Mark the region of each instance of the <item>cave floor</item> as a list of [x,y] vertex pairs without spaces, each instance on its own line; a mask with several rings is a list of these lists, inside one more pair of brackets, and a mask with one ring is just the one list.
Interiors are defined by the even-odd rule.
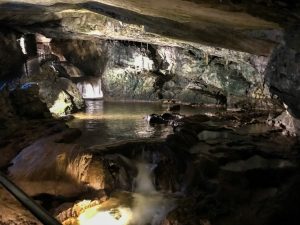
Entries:
[[[265,123],[268,112],[262,111],[244,112],[182,108],[181,113],[189,116],[173,121],[172,126],[164,124],[151,126],[143,119],[143,115],[154,113],[164,113],[166,106],[142,103],[134,106],[129,103],[101,103],[93,101],[84,113],[74,114],[75,119],[67,122],[71,129],[64,125],[64,120],[31,121],[32,126],[24,126],[22,131],[17,132],[0,145],[2,149],[11,149],[13,140],[26,139],[11,156],[12,164],[7,165],[8,159],[2,165],[17,184],[65,224],[77,224],[77,218],[82,211],[102,204],[112,198],[116,190],[131,192],[136,169],[125,165],[128,158],[134,164],[142,155],[144,160],[157,165],[153,173],[155,187],[160,192],[175,197],[177,207],[170,212],[162,222],[164,225],[193,224],[207,225],[212,224],[236,225],[241,224],[297,224],[299,215],[297,207],[300,203],[298,188],[300,184],[299,171],[299,140],[295,137],[282,136],[280,128],[269,127]],[[1,224],[38,224],[24,209],[6,196],[5,190],[1,190],[1,208],[17,208],[6,217],[1,216]],[[78,203],[84,199],[91,202],[78,211]],[[82,167],[83,156],[87,159]],[[28,156],[33,157],[31,162]]]

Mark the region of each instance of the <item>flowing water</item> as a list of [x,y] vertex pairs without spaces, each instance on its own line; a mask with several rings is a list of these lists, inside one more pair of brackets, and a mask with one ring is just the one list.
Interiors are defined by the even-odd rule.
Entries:
[[109,200],[106,205],[100,207],[96,206],[88,209],[78,217],[79,225],[100,225],[98,224],[110,225],[160,225],[168,213],[175,208],[175,202],[173,198],[167,197],[162,193],[156,190],[153,181],[152,172],[156,165],[141,161],[139,162],[131,162],[136,164],[137,171],[137,175],[135,178],[135,185],[133,189],[133,193],[125,193],[125,195],[130,196],[131,202],[120,200],[121,204],[115,204],[114,200]]
[[82,95],[83,98],[86,99],[99,99],[103,98],[103,93],[101,87],[101,79],[97,79],[99,80],[95,80],[85,81],[77,83],[78,90],[79,90]]
[[[87,100],[86,103],[87,106],[85,112],[75,114],[75,119],[69,123],[69,126],[81,129],[82,135],[76,142],[85,146],[98,145],[116,142],[116,141],[120,141],[132,139],[149,138],[164,138],[169,134],[173,132],[171,126],[163,125],[152,126],[143,118],[147,115],[154,113],[161,114],[167,111],[168,105],[163,105],[160,103],[122,102],[105,102],[101,100]],[[187,116],[199,113],[205,111],[202,109],[196,109],[189,106],[182,106],[180,113]]]
[[166,217],[167,213],[171,211],[175,206],[174,202],[169,198],[168,198],[162,193],[157,191],[155,188],[152,176],[152,172],[156,166],[156,165],[143,162],[137,162],[136,164],[138,172],[135,181],[136,185],[134,189],[134,199],[132,213],[132,218],[131,223],[137,225],[147,225],[145,224],[157,225],[161,224],[162,220]]
[[[87,106],[85,112],[75,114],[75,119],[69,122],[69,126],[81,129],[83,135],[76,141],[87,147],[132,139],[159,138],[164,138],[173,132],[172,127],[167,125],[159,125],[151,126],[144,118],[148,115],[154,113],[161,114],[167,111],[168,106],[160,103],[122,102],[106,102],[99,100],[95,101],[87,100],[86,103]],[[128,163],[135,166],[138,174],[133,179],[132,193],[127,193],[131,196],[129,205],[127,200],[125,204],[112,204],[112,207],[100,208],[91,208],[79,216],[79,221],[81,225],[105,224],[108,225],[159,225],[170,211],[176,206],[174,200],[163,193],[156,190],[154,183],[153,171],[156,166],[155,162],[147,162],[142,149],[139,161],[120,156]],[[203,110],[193,108],[189,106],[181,106],[180,113],[186,116],[205,112]],[[122,197],[116,197],[117,201],[121,201]]]

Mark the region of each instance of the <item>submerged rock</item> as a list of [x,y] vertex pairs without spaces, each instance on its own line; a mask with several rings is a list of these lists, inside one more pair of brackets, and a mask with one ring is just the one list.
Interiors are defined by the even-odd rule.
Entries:
[[149,124],[166,124],[167,122],[168,121],[164,119],[161,115],[155,114],[151,114],[147,116],[146,119]]
[[151,125],[160,124],[167,124],[173,126],[176,122],[176,121],[181,119],[185,117],[184,116],[177,113],[163,113],[162,115],[156,114],[151,114],[145,117],[146,121]]

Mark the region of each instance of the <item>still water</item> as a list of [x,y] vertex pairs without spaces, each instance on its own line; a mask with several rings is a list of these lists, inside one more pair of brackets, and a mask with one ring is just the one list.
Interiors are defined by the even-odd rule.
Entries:
[[[167,111],[168,106],[160,103],[123,102],[105,102],[101,100],[87,100],[85,112],[75,114],[75,119],[67,124],[71,127],[81,129],[82,135],[76,142],[88,147],[94,145],[108,144],[114,142],[132,139],[149,138],[164,138],[173,132],[172,127],[165,125],[150,126],[144,118],[147,115],[154,113],[161,114]],[[182,106],[179,113],[187,116],[203,112],[207,112],[207,109],[194,108],[190,106]]]

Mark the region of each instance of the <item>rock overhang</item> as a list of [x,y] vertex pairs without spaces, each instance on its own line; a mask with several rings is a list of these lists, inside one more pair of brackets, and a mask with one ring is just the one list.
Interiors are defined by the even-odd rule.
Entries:
[[148,1],[121,0],[75,1],[67,1],[49,0],[40,2],[35,0],[24,0],[22,1],[0,1],[0,23],[24,32],[41,32],[51,37],[73,38],[84,39],[97,38],[136,41],[181,47],[190,46],[200,48],[204,45],[225,48],[260,55],[269,55],[274,47],[283,39],[282,31],[299,20],[298,12],[299,4],[293,1],[283,4],[279,1],[257,1],[250,3],[243,1],[198,1],[169,0],[161,1],[156,0]]

